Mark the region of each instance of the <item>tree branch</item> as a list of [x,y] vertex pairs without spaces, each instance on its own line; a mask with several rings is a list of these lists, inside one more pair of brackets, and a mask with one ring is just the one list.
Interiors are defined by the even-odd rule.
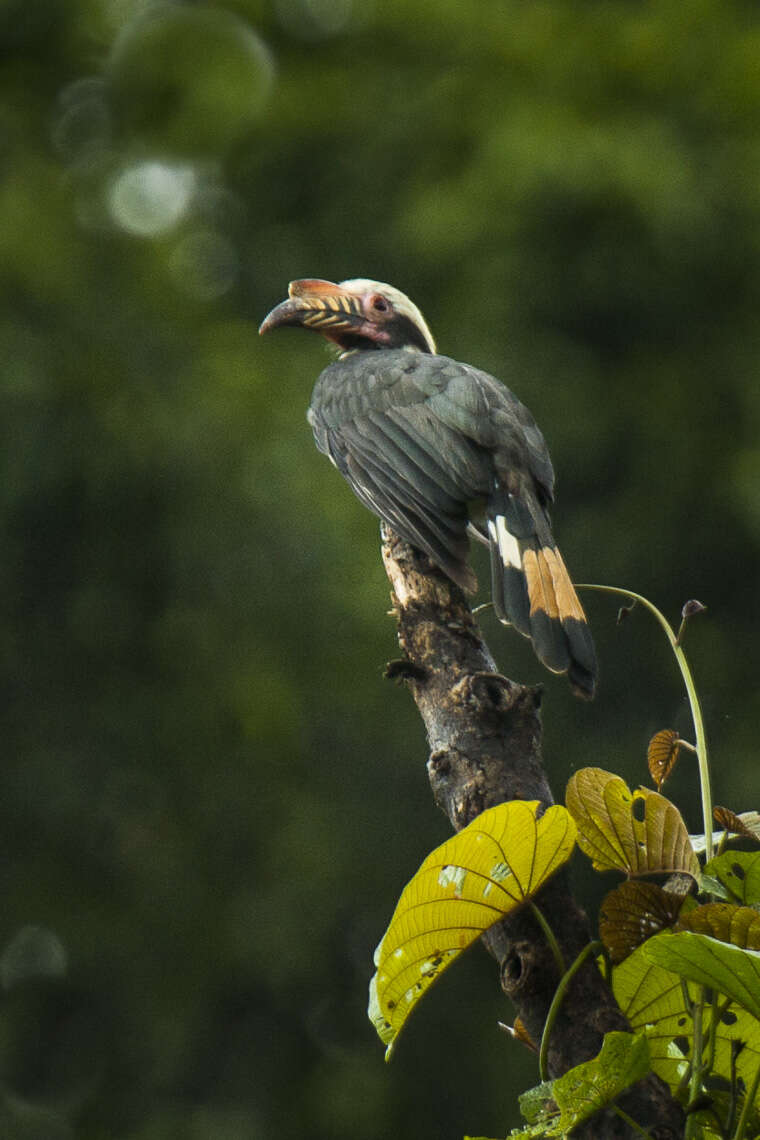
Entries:
[[[391,585],[403,661],[390,663],[387,675],[402,678],[411,691],[426,728],[430,749],[428,773],[435,800],[457,831],[487,808],[510,799],[538,800],[547,806],[554,802],[542,764],[541,690],[512,682],[500,674],[481,637],[464,594],[422,554],[403,542],[383,523],[383,560]],[[499,965],[502,990],[513,1001],[516,1013],[532,1041],[537,1044],[560,976],[545,936],[529,907],[524,907],[482,936]],[[604,1033],[613,1029],[631,1030],[597,967],[590,959],[572,980],[553,1031],[548,1052],[548,1071],[553,1078],[599,1053]],[[571,896],[567,873],[560,871],[534,899],[549,922],[568,965],[591,939],[586,915]],[[658,1140],[672,1140],[683,1135],[683,1113],[664,1083],[652,1074],[620,1098],[621,1107]],[[627,1140],[636,1134],[617,1115],[607,1111],[573,1134],[586,1140]]]

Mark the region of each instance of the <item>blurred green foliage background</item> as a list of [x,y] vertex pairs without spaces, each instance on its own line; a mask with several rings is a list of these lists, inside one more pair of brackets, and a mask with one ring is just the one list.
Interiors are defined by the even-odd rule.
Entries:
[[[241,0],[193,5],[134,0],[3,0],[0,4],[0,465],[0,673],[2,688],[0,995],[0,1134],[19,1140],[324,1138],[328,1140],[502,1135],[517,1119],[514,1094],[537,1077],[534,1060],[495,1028],[510,1017],[488,957],[476,949],[425,1003],[388,1068],[364,1012],[371,957],[404,882],[449,828],[428,797],[423,733],[408,695],[380,679],[384,662],[397,655],[376,526],[313,447],[304,416],[312,383],[328,356],[317,337],[287,332],[260,343],[256,325],[296,276],[375,277],[404,289],[423,309],[443,352],[488,369],[511,385],[542,423],[558,472],[557,537],[576,579],[622,584],[651,596],[675,620],[689,596],[709,605],[687,636],[712,741],[716,803],[756,808],[760,535],[760,11],[737,0],[592,0],[572,5],[559,0]],[[595,763],[642,782],[648,736],[666,726],[691,734],[680,682],[661,635],[643,612],[617,628],[613,603],[587,594],[603,670],[598,701],[585,708],[539,666],[523,642],[484,613],[481,624],[504,672],[545,688],[546,757],[556,795],[574,768]],[[695,771],[686,760],[670,786],[693,831],[700,827]]]

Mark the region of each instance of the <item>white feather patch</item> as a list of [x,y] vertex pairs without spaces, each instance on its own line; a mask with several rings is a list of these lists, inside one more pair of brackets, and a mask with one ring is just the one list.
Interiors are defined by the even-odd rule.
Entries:
[[507,567],[512,567],[518,570],[522,568],[522,557],[518,541],[508,530],[503,516],[497,516],[495,520],[489,520],[488,524],[489,532],[493,541],[497,544],[503,565]]

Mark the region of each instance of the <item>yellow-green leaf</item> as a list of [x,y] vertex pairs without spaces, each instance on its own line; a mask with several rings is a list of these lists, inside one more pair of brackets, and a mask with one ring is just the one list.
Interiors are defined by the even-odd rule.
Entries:
[[727,851],[711,860],[704,868],[705,874],[715,878],[727,888],[731,895],[743,904],[752,905],[760,902],[760,852]]
[[729,997],[756,1018],[760,1020],[760,951],[742,949],[705,935],[684,931],[677,933],[662,933],[649,940],[642,948],[642,952],[649,961],[675,972],[686,979],[711,988]]
[[662,930],[673,925],[683,902],[683,897],[666,891],[652,883],[631,880],[623,883],[607,895],[601,904],[599,926],[600,937],[613,963],[619,963],[646,940]]
[[633,876],[656,872],[686,872],[696,878],[699,873],[699,865],[682,818],[674,805],[659,793],[642,788],[632,793],[621,777],[597,768],[584,768],[572,777],[567,788],[566,803],[578,826],[578,844],[591,859],[596,870],[618,869]]
[[369,1016],[387,1047],[386,1059],[412,1008],[451,961],[490,927],[530,898],[569,857],[574,847],[576,829],[570,814],[561,806],[551,806],[538,818],[539,802],[510,801],[486,810],[465,828],[430,854],[404,889],[389,926],[375,954],[376,973],[370,985]]
[[693,910],[680,916],[679,923],[685,929],[704,934],[744,949],[760,950],[760,912],[751,907],[717,902],[699,906]]
[[[686,1006],[681,981],[678,974],[648,960],[644,954],[651,941],[635,951],[612,971],[612,988],[619,1005],[634,1030],[645,1032],[649,1041],[652,1069],[675,1090],[686,1073],[692,1053],[694,1037],[692,1016]],[[725,1000],[718,1000],[703,1007],[701,1041],[708,1042],[712,1020],[716,1018],[714,1074],[731,1080],[732,1052],[738,1049],[735,1061],[736,1071],[748,1087],[760,1062],[760,1023],[743,1009],[732,1004],[727,1009]],[[695,1002],[699,986],[693,983],[686,983],[690,1004]]]

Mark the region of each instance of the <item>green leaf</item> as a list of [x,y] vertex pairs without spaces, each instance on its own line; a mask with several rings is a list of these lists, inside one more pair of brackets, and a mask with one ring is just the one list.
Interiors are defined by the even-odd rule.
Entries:
[[716,1117],[716,1109],[722,1113],[724,1120],[729,1112],[729,1102],[726,1097],[711,1090],[710,1097],[712,1103],[710,1109],[704,1109],[689,1114],[689,1120],[694,1120],[694,1136],[701,1140],[725,1140],[725,1132],[720,1129],[718,1122],[720,1116]]
[[[635,951],[612,971],[612,987],[616,1000],[634,1030],[646,1030],[650,1045],[650,1055],[653,1069],[673,1087],[677,1086],[686,1066],[685,1055],[689,1053],[693,1034],[691,1020],[687,1013],[679,977],[645,960],[642,947]],[[672,1046],[672,1042],[680,1038],[688,1042],[682,1050]]]
[[714,898],[721,899],[728,902],[732,901],[733,896],[720,881],[712,876],[703,873],[699,881],[700,893],[704,894],[708,894]]
[[412,1008],[453,959],[490,927],[526,901],[567,861],[574,847],[576,828],[570,815],[562,806],[552,806],[538,817],[539,802],[510,801],[486,810],[464,829],[430,854],[404,889],[389,926],[375,954],[376,973],[370,984],[369,1016],[382,1040],[387,1044],[386,1059]]
[[711,860],[704,868],[705,874],[715,878],[740,902],[747,905],[754,905],[760,903],[760,852],[727,851]]
[[641,788],[632,793],[620,777],[599,768],[584,768],[572,777],[567,788],[566,803],[578,826],[578,844],[591,859],[596,870],[618,869],[632,876],[656,872],[687,872],[697,879],[700,865],[691,846],[685,825],[676,807],[664,797],[653,791]]
[[544,1081],[520,1094],[518,1101],[521,1114],[529,1124],[534,1124],[547,1117],[547,1112],[554,1114],[556,1110],[553,1098],[553,1091],[554,1081]]
[[605,1034],[601,1051],[596,1058],[575,1067],[554,1081],[553,1096],[560,1110],[560,1119],[546,1135],[562,1136],[606,1105],[611,1104],[620,1094],[650,1071],[650,1049],[645,1036],[616,1031]]
[[596,1057],[573,1068],[552,1082],[545,1082],[523,1094],[519,1099],[520,1109],[528,1124],[523,1130],[513,1130],[510,1136],[541,1137],[563,1137],[576,1126],[616,1100],[620,1094],[650,1071],[649,1046],[645,1036],[612,1030],[605,1035],[600,1053]]
[[[675,1090],[686,1073],[693,1050],[693,1022],[679,974],[649,961],[645,954],[655,941],[678,936],[661,934],[635,951],[612,971],[612,987],[616,1000],[634,1030],[645,1032],[649,1042],[652,1069]],[[716,1000],[712,1003],[706,1003],[702,1011],[702,1041],[708,1041],[713,1018],[716,1022],[713,1073],[729,1081],[731,1077],[731,1053],[738,1048],[736,1070],[747,1088],[760,1062],[760,1023],[744,1009]],[[698,986],[693,983],[686,983],[690,1006],[697,1000]]]
[[647,942],[641,949],[646,959],[676,973],[690,981],[710,987],[729,997],[756,1018],[760,1019],[760,951],[742,949],[706,935],[686,931],[677,933],[662,933]]

